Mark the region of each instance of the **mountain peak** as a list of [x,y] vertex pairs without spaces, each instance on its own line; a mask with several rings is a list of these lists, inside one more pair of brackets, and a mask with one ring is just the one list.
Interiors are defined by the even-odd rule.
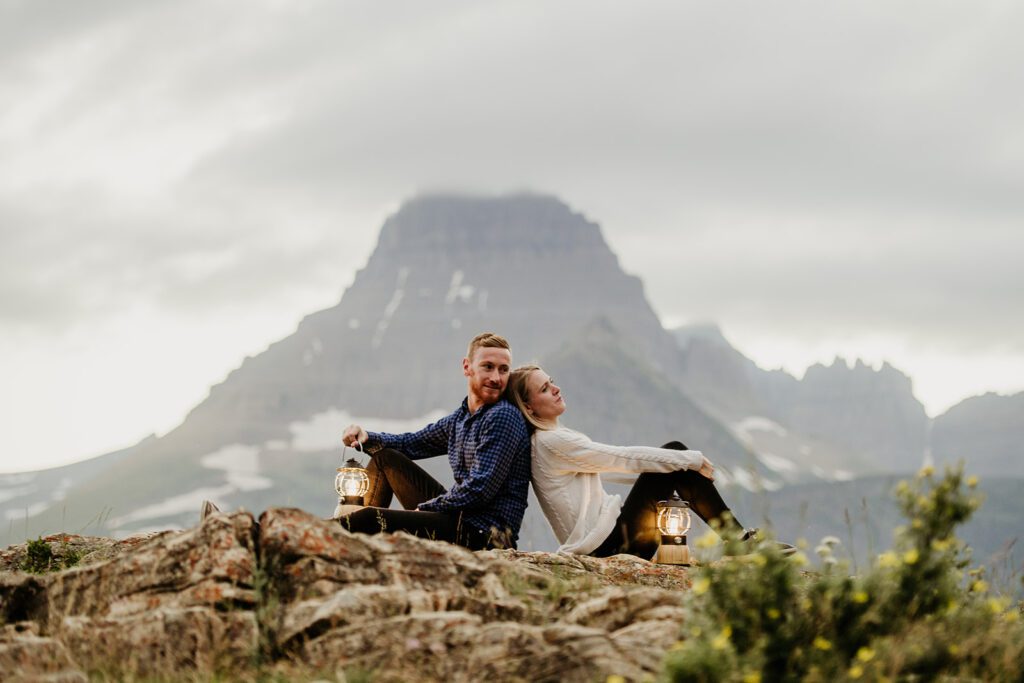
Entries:
[[564,203],[554,196],[532,193],[518,193],[509,195],[486,196],[458,194],[432,194],[418,196],[405,202],[396,213],[389,217],[382,228],[378,248],[387,252],[450,248],[453,244],[490,250],[515,249],[531,246],[535,248],[558,249],[598,248],[608,251],[597,224],[574,212]]

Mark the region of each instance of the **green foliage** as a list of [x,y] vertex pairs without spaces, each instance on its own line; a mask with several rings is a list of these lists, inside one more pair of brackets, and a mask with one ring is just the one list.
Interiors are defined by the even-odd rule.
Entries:
[[666,659],[665,678],[672,681],[759,681],[930,680],[945,678],[977,680],[1024,680],[1019,664],[1024,658],[1024,626],[1021,621],[1021,606],[991,592],[981,568],[965,573],[970,555],[953,533],[978,507],[973,478],[965,482],[960,469],[948,470],[940,478],[928,467],[912,481],[900,483],[894,495],[908,524],[897,530],[894,549],[879,556],[870,570],[856,577],[832,553],[839,539],[827,538],[815,549],[822,561],[821,571],[806,571],[807,558],[802,552],[786,558],[769,542],[762,542],[756,552],[703,568],[693,583],[691,613],[677,644]]
[[45,573],[51,570],[54,562],[53,552],[49,544],[40,538],[28,541],[25,558],[22,563],[22,570],[33,573]]
[[66,536],[61,539],[59,550],[56,554],[51,544],[40,537],[35,540],[27,541],[26,554],[21,565],[22,570],[32,573],[46,573],[52,571],[58,571],[76,566],[81,561],[81,554],[69,545]]

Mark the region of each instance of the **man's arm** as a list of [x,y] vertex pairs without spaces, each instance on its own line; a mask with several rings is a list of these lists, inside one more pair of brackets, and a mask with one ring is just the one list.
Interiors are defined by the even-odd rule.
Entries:
[[448,437],[450,428],[454,418],[454,413],[428,425],[419,431],[401,434],[396,434],[368,432],[364,447],[367,453],[372,454],[384,448],[390,448],[400,451],[412,460],[423,459],[445,454],[448,450]]
[[474,464],[468,476],[461,482],[456,484],[446,493],[420,504],[417,509],[431,511],[452,511],[478,509],[486,506],[504,485],[516,457],[521,457],[524,449],[529,452],[529,437],[522,415],[514,408],[510,406],[503,409],[497,408],[488,412],[481,430],[481,439],[478,445]]
[[454,418],[454,414],[439,420],[416,432],[397,434],[367,432],[358,425],[351,425],[344,430],[342,438],[343,445],[354,446],[359,443],[367,454],[372,454],[384,448],[391,448],[402,452],[411,459],[422,459],[447,453],[448,435],[451,423]]

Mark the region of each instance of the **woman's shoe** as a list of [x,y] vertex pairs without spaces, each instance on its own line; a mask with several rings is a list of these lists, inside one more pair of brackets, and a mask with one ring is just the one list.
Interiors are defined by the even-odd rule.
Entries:
[[[742,554],[747,554],[755,552],[758,544],[762,541],[763,535],[759,528],[751,528],[744,531],[740,539],[741,543],[747,548],[747,552]],[[789,556],[797,553],[797,548],[791,544],[778,541],[773,541],[771,546],[778,550],[784,556]]]

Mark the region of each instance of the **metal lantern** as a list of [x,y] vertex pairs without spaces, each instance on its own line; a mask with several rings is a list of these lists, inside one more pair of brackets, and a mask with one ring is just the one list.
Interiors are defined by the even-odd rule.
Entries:
[[685,539],[691,525],[690,503],[681,499],[678,494],[674,493],[668,501],[660,501],[657,505],[657,525],[660,535],[660,544],[655,558],[655,562],[666,564],[684,565],[689,566],[690,562],[689,550]]
[[339,505],[364,505],[364,497],[369,488],[369,478],[365,469],[353,458],[349,458],[343,467],[338,467],[335,482],[335,489],[339,497]]

